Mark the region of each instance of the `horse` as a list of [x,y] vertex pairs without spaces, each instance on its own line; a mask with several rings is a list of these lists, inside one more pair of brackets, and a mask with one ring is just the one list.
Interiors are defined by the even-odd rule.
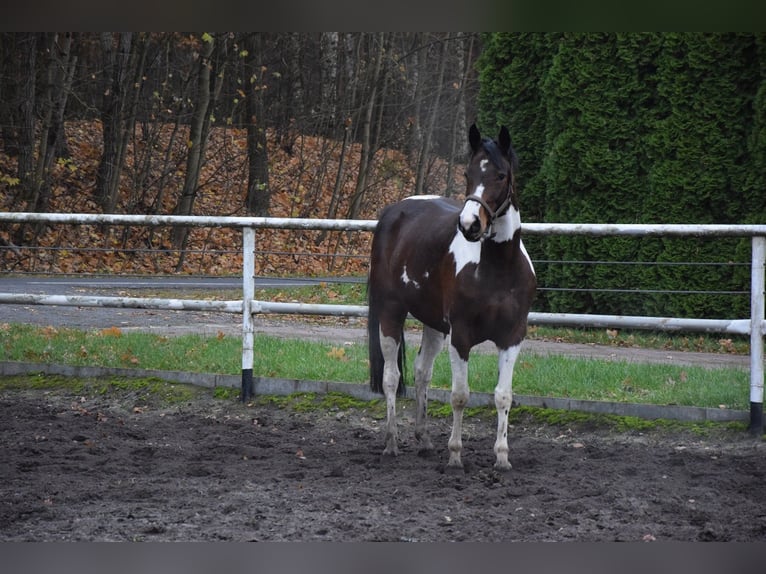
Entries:
[[474,123],[469,129],[470,159],[465,172],[466,194],[463,203],[447,197],[416,195],[382,208],[372,239],[370,267],[367,282],[370,389],[385,396],[387,415],[383,458],[398,456],[396,398],[405,394],[404,369],[404,324],[409,314],[423,324],[422,340],[414,364],[416,412],[414,432],[420,454],[429,454],[434,448],[427,430],[427,394],[432,376],[434,359],[448,341],[452,377],[450,399],[453,415],[451,434],[448,443],[449,459],[445,470],[462,470],[462,416],[469,399],[468,372],[469,353],[474,346],[489,339],[498,349],[498,379],[493,395],[498,416],[494,467],[502,472],[510,469],[507,428],[512,399],[512,374],[527,328],[527,318],[537,285],[534,267],[521,239],[521,223],[515,177],[518,166],[508,129],[502,125],[497,139],[484,138]]

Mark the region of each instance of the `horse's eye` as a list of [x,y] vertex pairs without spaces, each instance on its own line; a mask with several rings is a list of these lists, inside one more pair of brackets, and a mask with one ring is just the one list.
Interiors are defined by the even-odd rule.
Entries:
[[497,174],[497,179],[500,181],[504,180],[506,177],[506,173],[502,172],[501,172]]

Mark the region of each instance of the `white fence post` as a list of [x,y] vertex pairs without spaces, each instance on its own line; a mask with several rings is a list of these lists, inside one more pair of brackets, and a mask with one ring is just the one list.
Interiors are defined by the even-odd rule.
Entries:
[[253,377],[254,347],[254,322],[252,310],[252,304],[255,294],[255,227],[242,227],[243,241],[243,325],[242,342],[243,340],[241,398],[244,403],[251,398],[254,390]]
[[754,435],[762,435],[764,430],[763,413],[764,379],[764,332],[763,328],[764,320],[764,299],[765,285],[764,268],[766,257],[766,237],[758,236],[752,238],[751,287],[750,363],[750,419],[749,432]]

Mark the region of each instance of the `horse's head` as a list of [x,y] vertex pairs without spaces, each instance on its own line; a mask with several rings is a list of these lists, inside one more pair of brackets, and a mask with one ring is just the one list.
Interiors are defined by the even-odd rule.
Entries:
[[471,158],[465,173],[467,186],[465,203],[459,217],[458,227],[468,241],[477,241],[487,236],[493,223],[507,212],[511,205],[518,209],[514,183],[514,172],[516,168],[516,158],[511,145],[510,135],[506,127],[502,125],[497,141],[482,137],[475,123],[469,129],[469,141],[472,152]]

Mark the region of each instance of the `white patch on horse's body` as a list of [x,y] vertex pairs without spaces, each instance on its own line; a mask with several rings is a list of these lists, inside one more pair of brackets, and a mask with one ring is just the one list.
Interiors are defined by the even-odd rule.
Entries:
[[492,240],[497,243],[502,243],[511,240],[516,232],[521,226],[521,220],[519,211],[512,204],[503,216],[497,218],[492,225],[492,230],[490,236]]
[[449,250],[452,254],[455,261],[455,275],[457,276],[464,267],[469,263],[479,263],[481,254],[481,242],[469,242],[459,230],[455,230],[455,235],[450,245]]
[[406,285],[411,284],[416,288],[418,289],[420,288],[420,284],[416,281],[412,279],[408,276],[407,271],[406,264],[403,268],[403,271],[401,277],[402,282]]
[[441,197],[442,196],[434,195],[416,195],[412,196],[409,196],[403,199],[414,200],[428,200],[437,199]]
[[533,274],[536,275],[536,273],[533,264],[529,255],[523,243],[523,241],[520,241],[520,248],[523,254],[527,260],[530,268]]
[[[521,226],[521,220],[519,211],[512,204],[507,213],[495,221],[490,238],[495,242],[500,243],[511,240],[516,232]],[[526,259],[532,272],[535,273],[534,267],[522,240],[520,242],[520,248],[522,253]]]

